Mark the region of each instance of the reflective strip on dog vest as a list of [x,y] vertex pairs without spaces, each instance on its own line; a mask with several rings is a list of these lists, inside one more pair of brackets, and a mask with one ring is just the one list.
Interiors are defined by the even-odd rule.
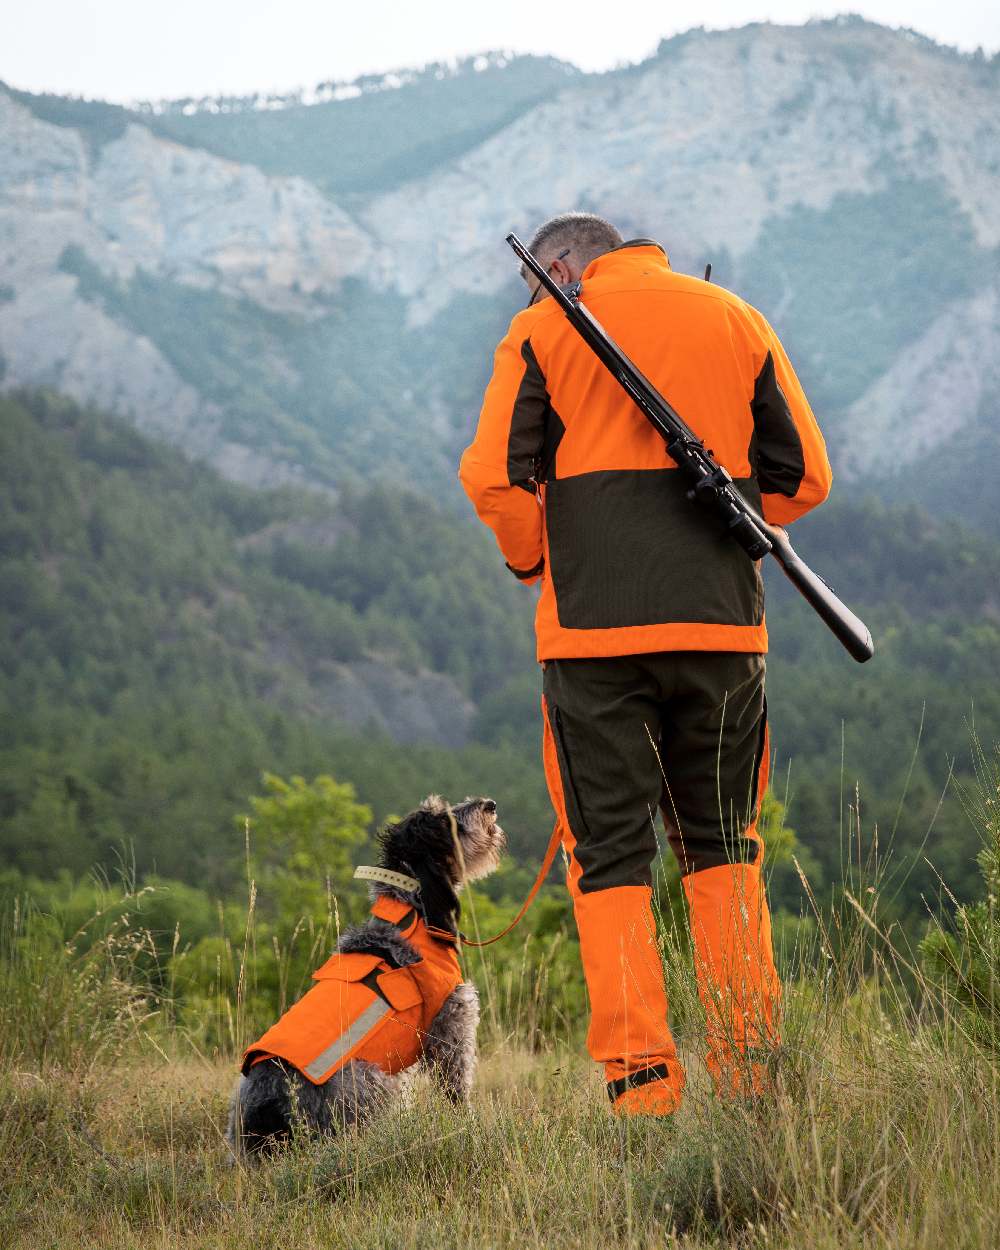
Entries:
[[389,1003],[380,998],[376,998],[352,1023],[348,1028],[302,1070],[316,1082],[363,1039],[382,1019],[392,1009]]

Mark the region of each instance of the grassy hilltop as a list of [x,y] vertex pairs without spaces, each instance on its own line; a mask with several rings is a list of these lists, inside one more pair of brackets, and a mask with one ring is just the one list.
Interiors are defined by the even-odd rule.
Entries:
[[[247,1170],[229,1160],[221,1137],[239,1049],[255,1032],[246,1010],[247,992],[273,956],[257,935],[253,903],[239,943],[228,951],[237,979],[218,1002],[221,1031],[213,1044],[178,1021],[178,985],[159,979],[140,898],[110,923],[100,914],[65,934],[52,918],[8,904],[0,922],[0,1091],[7,1112],[0,1123],[0,1219],[5,1247],[281,1246],[285,1250],[320,1247],[592,1247],[899,1248],[993,1247],[1000,1236],[1000,1076],[996,1062],[1000,1030],[1000,945],[995,898],[936,927],[920,955],[881,927],[877,876],[852,883],[836,908],[817,910],[815,936],[786,951],[784,1042],[773,1067],[777,1093],[753,1104],[720,1104],[711,1094],[700,1060],[704,1028],[687,957],[684,927],[663,917],[661,933],[674,1024],[689,1075],[685,1104],[671,1121],[614,1122],[597,1075],[584,1060],[581,1016],[564,1012],[565,986],[552,960],[553,934],[542,953],[513,938],[496,953],[471,952],[466,964],[483,993],[482,1065],[471,1107],[455,1109],[419,1080],[368,1129],[323,1142],[297,1140],[280,1157]],[[995,888],[1000,868],[1000,829],[992,802],[1000,781],[1000,760],[985,769],[976,808],[984,818],[984,873]]]

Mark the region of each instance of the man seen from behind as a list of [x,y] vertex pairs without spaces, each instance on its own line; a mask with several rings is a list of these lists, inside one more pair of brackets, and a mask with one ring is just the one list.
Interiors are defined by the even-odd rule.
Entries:
[[[659,807],[689,905],[696,971],[708,1027],[708,1065],[719,1096],[758,1092],[764,1085],[768,1055],[777,1042],[780,995],[761,869],[764,850],[758,824],[769,758],[764,682],[767,641],[760,570],[708,511],[686,499],[687,487],[662,440],[529,274],[530,306],[516,315],[496,354],[475,440],[461,459],[460,480],[516,578],[541,585],[536,616],[537,656],[543,667],[543,761],[569,867],[568,877],[591,1008],[588,1049],[603,1068],[609,1096],[617,1113],[668,1115],[679,1105],[685,1079],[670,1029],[652,899],[656,812]],[[663,248],[649,238],[624,241],[613,225],[591,214],[567,212],[538,229],[530,250],[560,285],[582,281],[582,300],[610,335],[731,473],[743,495],[773,524],[786,525],[826,499],[832,481],[823,438],[782,346],[762,314],[721,287],[673,272]]]

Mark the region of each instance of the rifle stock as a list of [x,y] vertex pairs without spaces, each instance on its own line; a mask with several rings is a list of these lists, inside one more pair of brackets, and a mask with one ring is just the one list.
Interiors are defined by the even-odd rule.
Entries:
[[867,627],[837,596],[825,581],[808,566],[795,551],[786,535],[771,526],[765,527],[772,544],[771,553],[788,578],[855,660],[862,663],[872,658],[874,651],[873,639]]
[[785,574],[856,661],[865,663],[875,653],[872,638],[867,626],[839,599],[826,582],[798,556],[783,530],[767,523],[740,495],[727,471],[717,463],[701,441],[666,400],[615,343],[579,299],[579,284],[569,292],[560,288],[513,232],[505,240],[562,310],[573,327],[665,441],[668,453],[692,482],[691,497],[712,507],[725,523],[730,536],[754,559],[769,553],[776,559]]

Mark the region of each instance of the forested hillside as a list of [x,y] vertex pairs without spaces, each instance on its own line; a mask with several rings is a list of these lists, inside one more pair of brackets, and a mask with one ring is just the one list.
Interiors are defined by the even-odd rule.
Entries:
[[[265,770],[351,780],[379,820],[437,788],[453,796],[488,791],[501,803],[517,860],[528,865],[544,843],[551,819],[538,762],[538,687],[530,625],[533,595],[508,579],[490,541],[473,525],[399,490],[377,487],[331,500],[302,491],[257,492],[229,483],[113,420],[39,392],[7,398],[0,409],[0,575],[3,583],[0,744],[0,856],[8,865],[42,875],[135,859],[137,867],[226,890],[239,879],[243,837],[237,819]],[[878,661],[859,669],[780,582],[772,584],[770,693],[777,764],[775,788],[821,882],[840,880],[856,780],[860,783],[864,848],[878,823],[884,858],[895,826],[895,855],[915,867],[898,900],[913,915],[936,878],[915,853],[933,820],[951,759],[968,775],[971,717],[986,739],[1000,736],[1000,547],[912,508],[894,508],[832,504],[799,526],[799,547],[869,617],[878,642]],[[957,893],[973,888],[975,837],[951,794],[934,823],[925,852]],[[780,897],[794,906],[798,885],[791,874],[776,883]]]
[[[259,493],[224,481],[125,426],[44,394],[11,397],[0,403],[0,552],[2,556],[2,734],[0,859],[46,876],[65,866],[79,873],[134,850],[138,866],[189,879],[231,879],[239,844],[233,819],[265,770],[337,773],[356,781],[382,817],[438,785],[451,790],[515,775],[503,752],[448,751],[471,741],[477,701],[515,672],[532,670],[527,597],[497,576],[490,543],[468,525],[457,528],[423,499],[378,487],[331,503],[310,493]],[[547,820],[525,798],[514,828],[535,830]]]

